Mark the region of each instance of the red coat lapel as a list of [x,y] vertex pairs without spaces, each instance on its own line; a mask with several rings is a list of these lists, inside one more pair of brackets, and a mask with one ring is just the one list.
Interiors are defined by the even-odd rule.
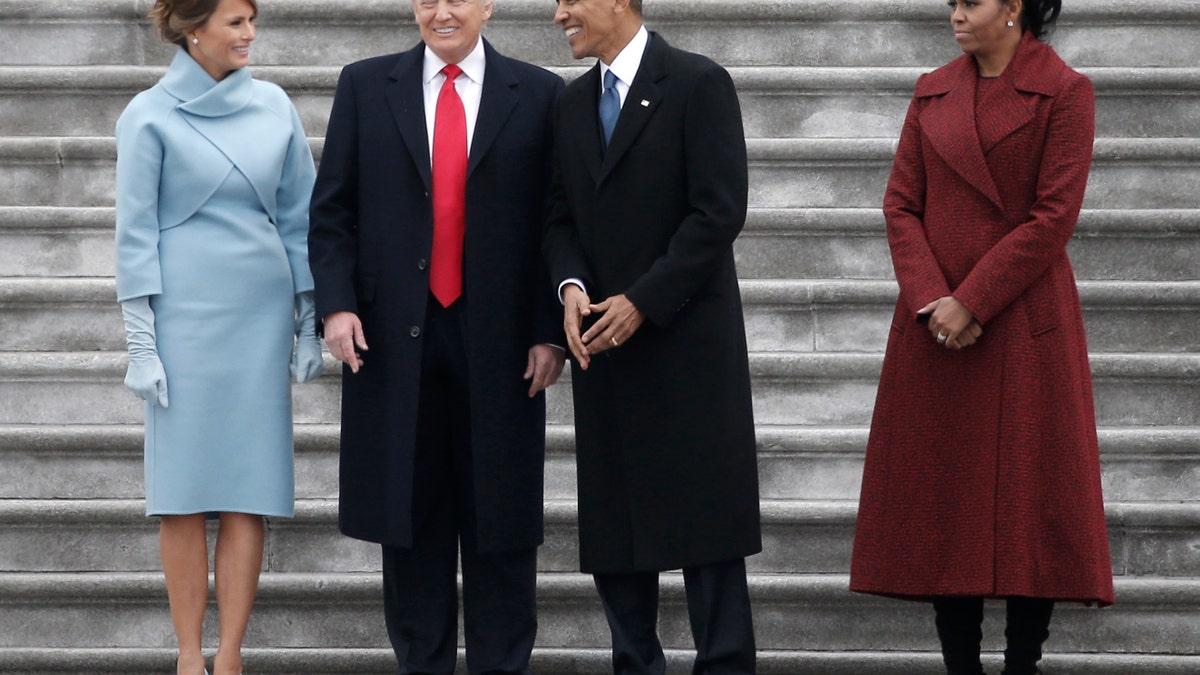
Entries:
[[932,98],[920,115],[921,128],[938,155],[968,183],[987,197],[999,207],[1004,208],[997,188],[988,169],[976,129],[975,110],[975,96],[977,71],[973,57],[963,55],[946,66],[921,79],[915,93],[918,98]]

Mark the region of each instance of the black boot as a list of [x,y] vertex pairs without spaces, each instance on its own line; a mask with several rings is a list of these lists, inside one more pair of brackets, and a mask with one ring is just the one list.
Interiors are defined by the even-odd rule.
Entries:
[[982,634],[983,598],[971,598],[945,597],[934,599],[935,623],[948,675],[982,675],[983,671],[980,658]]
[[1010,597],[1007,601],[1005,668],[1002,675],[1038,675],[1040,671],[1037,666],[1042,657],[1042,646],[1049,635],[1048,629],[1054,605],[1054,600],[1040,598]]

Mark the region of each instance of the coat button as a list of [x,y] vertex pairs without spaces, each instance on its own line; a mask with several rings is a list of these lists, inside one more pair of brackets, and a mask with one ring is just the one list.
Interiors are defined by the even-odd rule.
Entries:
[[410,327],[410,336],[414,338],[418,338],[421,333],[421,328],[415,325]]
[[427,267],[427,260],[423,258],[418,260],[417,266],[419,270],[425,270]]

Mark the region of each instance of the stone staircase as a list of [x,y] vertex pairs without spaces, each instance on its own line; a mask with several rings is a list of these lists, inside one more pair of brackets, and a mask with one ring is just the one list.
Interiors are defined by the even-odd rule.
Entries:
[[[741,91],[751,159],[751,215],[737,248],[746,306],[758,430],[765,552],[749,560],[762,673],[850,675],[941,672],[928,606],[854,595],[845,590],[862,458],[895,288],[879,208],[895,142],[915,77],[957,55],[938,0],[648,0],[647,23],[676,45],[708,54],[729,67]],[[170,57],[143,20],[150,0],[0,1],[0,253],[0,673],[169,672],[173,641],[156,549],[156,523],[141,515],[141,404],[121,387],[126,358],[112,275],[113,123],[131,96],[157,81]],[[1088,323],[1118,604],[1102,611],[1062,605],[1047,647],[1046,673],[1179,674],[1200,672],[1200,72],[1200,0],[1070,2],[1052,45],[1096,82],[1098,135],[1092,181],[1071,252]],[[247,642],[248,673],[395,673],[382,622],[377,550],[336,533],[337,370],[329,364],[320,382],[295,388],[298,517],[269,521],[265,571]],[[263,0],[253,72],[286,88],[296,102],[318,156],[337,72],[346,62],[407,47],[417,40],[406,2],[393,0]],[[574,478],[569,384],[550,390],[546,503],[547,541],[541,552],[538,673],[606,673],[608,634],[590,579],[576,573]],[[500,0],[486,34],[499,49],[573,77],[581,68],[572,61],[545,0]],[[687,672],[689,636],[679,576],[667,574],[661,625],[673,672]],[[988,650],[999,648],[1000,617],[992,612],[985,627]]]

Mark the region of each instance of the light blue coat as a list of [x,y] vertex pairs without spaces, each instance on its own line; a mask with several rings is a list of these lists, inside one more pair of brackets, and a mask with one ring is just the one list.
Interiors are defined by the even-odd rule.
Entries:
[[154,312],[158,351],[166,372],[171,407],[146,404],[146,508],[149,515],[228,511],[291,516],[293,509],[292,423],[289,367],[294,341],[294,294],[314,288],[307,261],[308,206],[314,177],[313,160],[297,114],[285,93],[275,85],[255,80],[244,67],[217,83],[181,48],[160,83],[135,97],[117,122],[116,273],[118,300],[148,296]]

